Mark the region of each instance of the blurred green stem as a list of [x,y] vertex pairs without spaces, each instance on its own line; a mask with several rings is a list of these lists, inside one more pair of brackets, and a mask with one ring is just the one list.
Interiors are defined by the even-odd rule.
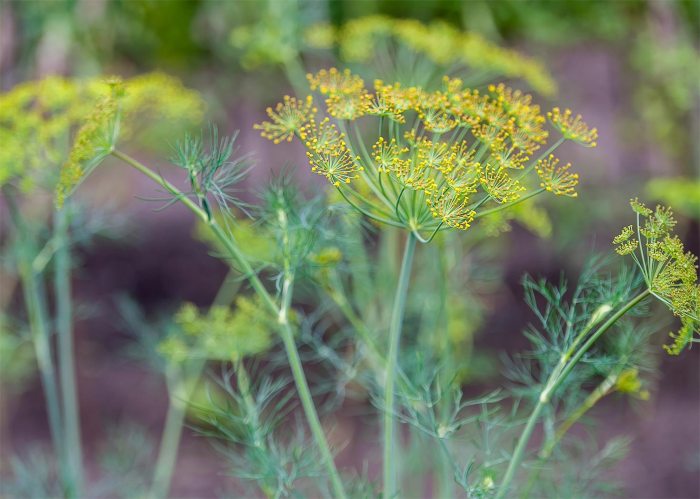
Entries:
[[70,224],[68,203],[54,212],[54,239],[56,247],[54,258],[54,288],[56,307],[56,323],[58,350],[58,363],[63,413],[65,455],[67,472],[70,479],[71,490],[66,494],[70,497],[82,497],[82,451],[80,429],[80,416],[77,389],[72,321],[72,292],[70,279],[71,265],[69,230]]
[[384,484],[383,496],[385,499],[394,498],[397,494],[397,466],[396,439],[394,423],[395,402],[394,389],[398,360],[401,334],[413,258],[417,241],[413,233],[408,233],[405,245],[394,301],[389,332],[389,346],[385,378],[384,397],[384,458],[383,462]]
[[269,310],[277,315],[278,319],[279,331],[285,347],[297,388],[307,420],[330,477],[335,496],[341,499],[346,497],[345,492],[317,414],[303,370],[288,317],[289,305],[291,301],[291,292],[293,280],[293,274],[285,275],[282,292],[282,305],[278,307],[247,259],[236,243],[232,235],[224,231],[218,223],[176,187],[152,170],[133,158],[115,149],[112,154],[147,176],[171,193],[203,221],[205,222],[229,253],[235,264],[239,265],[244,277],[248,280],[252,288],[261,298]]
[[305,71],[298,56],[297,56],[284,62],[284,70],[288,80],[291,84],[297,97],[301,98],[309,93]]
[[552,437],[544,444],[542,449],[539,454],[539,465],[529,479],[521,495],[522,499],[530,496],[532,489],[539,479],[543,466],[550,457],[556,447],[566,434],[571,427],[587,412],[595,406],[602,398],[610,393],[619,379],[621,373],[621,369],[616,369],[597,386],[577,409],[569,415],[556,431]]
[[[168,387],[169,401],[164,427],[162,434],[151,486],[148,498],[157,499],[167,497],[171,484],[181,438],[188,403],[199,382],[200,377],[206,363],[204,360],[197,360],[188,374],[191,383],[188,387],[181,373],[172,372],[166,372],[166,378]],[[231,279],[237,272],[230,268],[214,299],[212,306],[229,304],[233,299],[239,286],[238,281]]]
[[650,290],[646,289],[624,305],[591,335],[579,349],[578,346],[592,328],[590,324],[577,336],[569,349],[562,356],[559,363],[552,372],[547,380],[535,406],[517,443],[502,482],[494,499],[502,499],[507,493],[523,458],[525,450],[536,424],[543,409],[549,402],[551,396],[564,381],[582,357],[598,339],[602,335],[623,316],[650,294]]
[[554,449],[573,425],[585,414],[597,404],[600,400],[611,392],[620,378],[621,370],[617,369],[606,377],[589,395],[581,405],[560,425],[552,439],[546,444],[541,453],[541,458],[546,459],[550,457]]
[[33,266],[33,257],[36,253],[35,243],[22,217],[11,187],[6,185],[2,189],[6,202],[11,220],[17,231],[18,239],[16,249],[16,254],[25,305],[27,313],[31,335],[41,379],[44,394],[46,401],[48,421],[55,454],[57,459],[63,488],[67,494],[71,488],[65,466],[65,448],[63,442],[63,436],[61,418],[61,411],[55,379],[55,371],[53,363],[48,326],[48,309],[46,301],[46,294],[45,283],[41,274],[35,272]]
[[[152,499],[159,499],[167,497],[170,488],[177,457],[187,405],[191,393],[181,375],[173,372],[167,372],[166,377],[168,386],[169,402],[166,418],[160,444],[152,482],[148,497]],[[196,380],[192,380],[190,389],[196,385]],[[200,362],[199,372],[205,363]]]

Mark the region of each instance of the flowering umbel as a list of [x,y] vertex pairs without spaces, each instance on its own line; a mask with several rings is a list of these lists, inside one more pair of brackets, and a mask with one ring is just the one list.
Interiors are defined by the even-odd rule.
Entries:
[[204,103],[197,92],[187,89],[175,78],[157,72],[137,76],[123,81],[118,78],[71,79],[52,76],[41,80],[25,82],[0,95],[0,186],[10,183],[28,191],[40,188],[55,192],[57,204],[61,204],[90,171],[110,152],[118,136],[122,139],[138,139],[141,144],[147,147],[160,142],[160,138],[174,130],[186,128],[202,119]]
[[671,333],[672,343],[663,347],[669,354],[678,355],[691,343],[698,341],[695,337],[700,327],[700,289],[697,272],[697,257],[690,252],[686,252],[680,239],[672,233],[676,221],[670,208],[659,206],[652,210],[635,198],[631,200],[631,206],[637,217],[636,227],[632,225],[627,226],[612,240],[619,255],[631,255],[641,272],[649,291],[681,319],[682,327],[677,333]]
[[[399,19],[376,15],[372,15],[350,20],[342,26],[334,27],[327,24],[316,24],[306,29],[305,40],[311,48],[337,48],[340,58],[346,62],[370,65],[374,62],[378,67],[378,77],[388,77],[395,66],[387,64],[382,52],[387,46],[401,53],[409,52],[421,62],[418,66],[431,68],[418,74],[410,74],[411,79],[421,80],[435,73],[432,68],[441,68],[446,71],[451,68],[469,68],[473,76],[483,73],[521,79],[542,94],[551,95],[556,89],[556,84],[543,65],[538,61],[492,43],[475,33],[461,31],[447,23],[438,21],[427,24],[411,19]],[[402,71],[396,71],[391,76],[407,75]]]
[[463,87],[462,80],[445,77],[439,90],[430,91],[418,86],[405,86],[375,80],[373,91],[369,91],[360,77],[347,70],[331,69],[308,75],[310,89],[319,91],[325,101],[326,116],[319,116],[311,96],[302,101],[287,96],[275,111],[267,110],[272,120],[254,126],[275,143],[297,136],[305,146],[312,171],[327,178],[353,206],[371,219],[410,230],[423,240],[419,233],[432,237],[440,230],[451,228],[467,230],[479,216],[512,206],[546,190],[558,195],[575,197],[578,176],[551,154],[556,146],[568,138],[581,142],[585,124],[577,117],[575,135],[567,130],[560,141],[538,157],[532,157],[549,139],[545,118],[531,96],[502,85],[490,85],[484,93]]

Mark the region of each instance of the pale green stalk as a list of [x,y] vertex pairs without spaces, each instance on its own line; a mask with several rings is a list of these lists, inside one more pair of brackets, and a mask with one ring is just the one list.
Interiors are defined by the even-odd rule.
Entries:
[[61,410],[55,378],[55,371],[52,357],[48,325],[48,308],[46,302],[46,295],[45,284],[42,276],[34,271],[32,257],[35,253],[33,241],[21,216],[13,194],[6,185],[3,190],[11,219],[17,231],[19,240],[17,251],[18,267],[33,345],[41,379],[42,387],[46,401],[48,422],[55,453],[59,466],[62,484],[65,493],[71,490],[67,473],[65,468],[63,436],[61,417]]
[[293,275],[285,276],[282,293],[282,305],[279,309],[273,299],[243,253],[235,242],[232,235],[225,232],[214,219],[210,219],[204,211],[172,184],[143,164],[125,154],[115,150],[112,154],[147,176],[166,189],[198,216],[201,220],[205,222],[240,267],[253,289],[261,298],[267,307],[278,316],[279,331],[283,341],[306,417],[317,445],[321,452],[323,461],[329,474],[335,495],[342,499],[346,497],[341,479],[334,462],[333,457],[321,426],[303,370],[288,317],[289,304],[291,300],[291,288],[293,281]]
[[80,429],[80,419],[74,355],[74,342],[72,324],[72,294],[70,278],[71,266],[70,244],[68,231],[70,223],[66,206],[54,212],[54,237],[56,248],[54,259],[54,287],[56,306],[56,323],[58,350],[58,363],[63,413],[65,456],[65,464],[70,481],[71,490],[66,494],[70,497],[81,497],[83,480],[82,473],[82,451]]
[[397,467],[396,438],[394,425],[395,421],[395,404],[394,389],[403,320],[414,253],[417,240],[412,233],[408,233],[396,290],[389,332],[389,345],[384,390],[384,459],[383,463],[384,483],[383,497],[387,499],[395,497],[398,491],[396,483],[397,479]]
[[549,457],[557,445],[572,426],[587,412],[591,409],[605,396],[613,389],[620,378],[621,371],[617,370],[605,378],[590,394],[585,400],[560,426],[556,431],[554,437],[545,447],[541,453],[541,457],[545,459]]
[[[191,385],[186,387],[187,381],[182,379],[180,375],[172,370],[166,374],[169,396],[169,403],[159,448],[152,482],[148,497],[154,499],[159,499],[167,497],[171,484],[178,453],[188,401],[200,374],[196,375],[194,380],[190,380]],[[195,369],[200,373],[205,361],[200,361],[200,365]]]
[[[543,409],[549,402],[551,394],[558,388],[582,357],[598,339],[604,333],[618,320],[651,293],[647,289],[632,299],[622,307],[594,332],[582,346],[576,350],[578,345],[585,335],[580,333],[572,345],[563,356],[559,364],[553,371],[546,383],[519,439],[495,499],[501,499],[506,496],[512,481],[523,458],[528,443],[535,426]],[[588,332],[586,327],[582,333]]]

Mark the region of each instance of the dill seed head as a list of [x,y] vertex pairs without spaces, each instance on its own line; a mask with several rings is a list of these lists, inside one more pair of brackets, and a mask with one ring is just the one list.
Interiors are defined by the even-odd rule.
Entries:
[[682,242],[672,232],[676,222],[670,209],[659,205],[653,211],[635,198],[629,202],[638,219],[636,230],[632,225],[626,227],[612,240],[619,255],[631,255],[642,273],[649,291],[676,315],[681,318],[682,326],[679,332],[671,334],[672,344],[665,347],[667,352],[677,355],[689,344],[693,341],[700,325],[700,287],[698,283],[697,266],[698,258],[690,252],[686,252]]

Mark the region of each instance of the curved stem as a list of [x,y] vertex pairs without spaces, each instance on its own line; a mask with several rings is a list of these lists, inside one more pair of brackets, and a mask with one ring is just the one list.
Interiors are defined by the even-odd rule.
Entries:
[[294,277],[290,275],[285,277],[282,293],[282,305],[279,309],[271,296],[245,256],[236,243],[232,235],[227,233],[214,219],[210,219],[205,212],[188,198],[178,189],[166,180],[146,166],[127,155],[115,150],[112,154],[143,173],[173,194],[208,225],[214,234],[224,246],[236,264],[240,266],[244,276],[269,310],[278,315],[279,331],[284,344],[304,411],[316,443],[320,450],[326,467],[329,474],[336,497],[342,499],[346,497],[343,486],[318,417],[303,370],[287,315],[291,296],[291,287]]
[[397,223],[387,218],[376,215],[364,209],[350,200],[343,191],[340,187],[336,187],[336,188],[343,198],[354,208],[359,212],[370,219],[396,227],[403,227],[403,225]]
[[516,200],[499,206],[476,214],[474,217],[474,219],[507,209],[513,206],[523,202],[545,191],[545,188],[540,188],[525,195]]
[[66,205],[54,212],[54,237],[56,245],[54,275],[54,288],[56,304],[56,323],[58,350],[58,361],[59,377],[63,410],[64,440],[66,456],[66,466],[72,489],[67,495],[71,497],[82,497],[82,453],[80,429],[80,420],[74,354],[70,273],[70,246],[68,237],[69,221]]
[[572,349],[577,347],[575,345],[566,352],[562,358],[562,362],[553,371],[546,383],[519,439],[495,499],[501,499],[506,496],[512,481],[523,458],[525,450],[538,419],[543,409],[549,402],[552,393],[558,388],[582,357],[599,337],[603,334],[625,314],[650,294],[650,290],[646,289],[623,306],[593,333],[588,339],[576,352],[572,354]]
[[397,368],[400,339],[413,258],[417,239],[412,233],[408,233],[397,286],[392,313],[389,334],[389,348],[387,361],[384,397],[384,459],[383,463],[384,483],[383,497],[387,499],[395,497],[398,491],[396,490],[397,468],[396,438],[394,426],[394,387]]

